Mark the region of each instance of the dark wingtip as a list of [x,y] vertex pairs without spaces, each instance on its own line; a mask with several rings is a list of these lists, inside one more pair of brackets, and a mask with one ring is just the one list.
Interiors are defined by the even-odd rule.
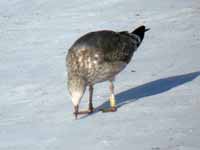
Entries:
[[142,25],[140,26],[133,31],[132,33],[138,34],[136,33],[140,32],[145,32],[150,30],[150,28],[146,28],[146,26]]
[[143,25],[140,26],[133,31],[132,34],[134,34],[140,37],[141,42],[142,41],[144,37],[145,32],[150,30],[150,28],[147,28]]
[[150,30],[150,28],[145,28],[145,32]]

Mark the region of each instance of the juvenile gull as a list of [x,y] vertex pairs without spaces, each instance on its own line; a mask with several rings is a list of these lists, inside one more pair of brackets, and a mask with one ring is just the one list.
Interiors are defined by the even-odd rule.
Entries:
[[[94,84],[105,81],[110,81],[110,107],[107,111],[113,112],[117,110],[114,93],[114,86],[113,81],[116,75],[124,69],[130,61],[134,53],[140,45],[143,40],[145,32],[149,30],[144,26],[140,26],[130,33],[126,31],[118,32],[111,31],[109,30],[105,30],[93,32],[88,33],[78,39],[71,47],[68,52],[66,59],[67,68],[68,72],[68,89],[71,96],[74,107],[74,114],[77,119],[78,114],[85,113],[92,113],[94,110],[92,102],[93,88]],[[89,107],[87,111],[79,111],[79,104],[82,97],[85,92],[87,85],[89,88]]]

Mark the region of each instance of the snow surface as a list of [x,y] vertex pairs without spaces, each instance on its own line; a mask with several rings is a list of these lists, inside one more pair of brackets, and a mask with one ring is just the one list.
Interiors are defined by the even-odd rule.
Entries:
[[[169,0],[165,1],[157,0],[148,1],[144,0],[77,0],[72,1],[62,0],[0,0],[0,7],[0,150],[114,150],[200,150],[200,144],[200,30],[200,9],[199,0]],[[105,29],[110,29],[118,31],[125,30],[131,31],[142,23],[151,28],[130,64],[117,78],[115,84],[117,103],[119,107],[116,113],[106,113],[96,112],[91,115],[74,120],[72,105],[67,89],[66,79],[65,57],[67,50],[76,39],[87,32]],[[95,86],[94,103],[96,107],[107,107],[109,94],[108,83],[103,83]],[[84,97],[81,105],[83,109],[87,108],[88,91]]]

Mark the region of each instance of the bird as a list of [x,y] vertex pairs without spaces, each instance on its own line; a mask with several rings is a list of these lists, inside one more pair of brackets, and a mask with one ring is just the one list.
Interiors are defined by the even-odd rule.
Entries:
[[[111,30],[101,30],[87,33],[76,40],[68,50],[66,57],[66,63],[68,79],[67,83],[69,94],[70,94],[74,109],[73,113],[76,120],[79,114],[88,114],[94,112],[93,101],[93,95],[94,85],[101,82],[108,81],[110,82],[109,88],[110,90],[110,96],[109,100],[110,104],[110,108],[104,111],[111,112],[116,112],[117,108],[114,92],[114,81],[117,74],[119,73],[130,63],[131,59],[139,46],[140,46],[144,38],[145,32],[150,29],[145,27],[147,26],[141,25],[131,32],[126,31],[122,31],[118,32]],[[89,91],[89,102],[88,109],[79,111],[79,105],[87,87],[88,87]]]

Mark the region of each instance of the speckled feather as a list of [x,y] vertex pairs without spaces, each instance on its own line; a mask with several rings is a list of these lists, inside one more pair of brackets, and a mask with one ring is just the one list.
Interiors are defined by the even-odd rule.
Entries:
[[115,75],[125,68],[125,67],[130,61],[134,53],[139,45],[141,41],[137,35],[126,32],[102,31],[95,32],[91,32],[83,36],[76,41],[69,50],[67,57],[68,78],[73,78],[73,76],[78,76],[85,80],[89,84],[93,84],[114,78]]

